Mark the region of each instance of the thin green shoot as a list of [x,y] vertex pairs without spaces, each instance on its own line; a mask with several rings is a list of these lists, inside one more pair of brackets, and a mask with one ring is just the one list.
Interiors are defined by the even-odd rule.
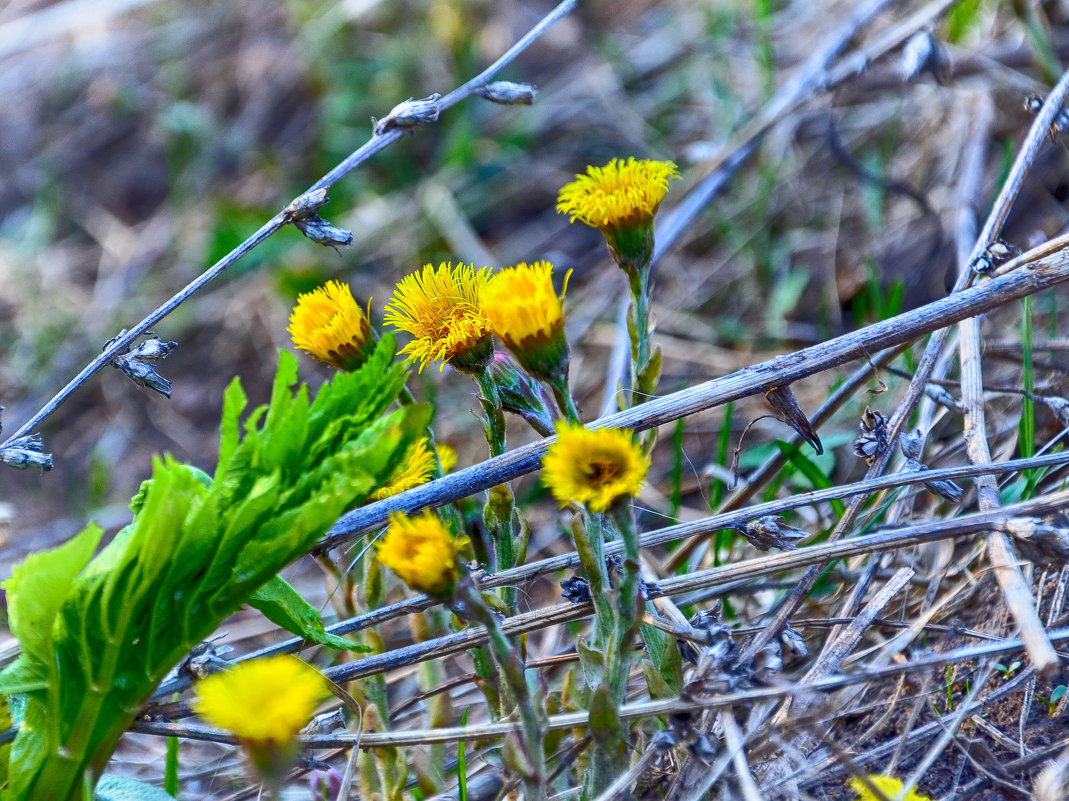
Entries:
[[[722,467],[727,464],[730,447],[734,403],[727,403],[724,409],[724,420],[720,430],[718,441],[716,457],[716,463]],[[729,551],[735,538],[735,533],[730,530],[720,530],[714,536],[714,565],[718,567],[721,563],[721,553]],[[714,478],[710,487],[710,509],[714,511],[719,508],[726,488],[723,480]]]
[[[167,737],[164,770],[163,789],[168,794],[177,799],[179,791],[179,779],[178,775],[179,759],[179,739],[175,737]],[[180,697],[175,694],[175,702]]]
[[[458,789],[458,801],[468,801],[468,795],[466,783],[466,741],[462,739],[458,742],[457,765]],[[466,726],[468,717],[470,711],[470,707],[464,710],[460,724],[462,728]]]
[[947,712],[952,712],[954,708],[953,697],[953,679],[954,665],[946,665],[946,678],[945,682],[946,700],[947,698],[946,706]]
[[672,442],[672,454],[673,460],[670,480],[671,484],[670,499],[670,515],[672,519],[677,519],[681,508],[682,498],[682,474],[684,457],[683,453],[684,431],[684,418],[679,418],[673,427]]
[[[1030,395],[1034,388],[1034,369],[1032,339],[1032,297],[1026,296],[1022,303],[1022,353],[1023,387],[1027,394],[1023,397],[1023,404],[1020,422],[1020,450],[1022,458],[1031,458],[1035,452],[1035,403]],[[1027,485],[1025,491],[1026,497],[1031,497],[1035,487],[1035,478],[1032,471],[1026,471]]]

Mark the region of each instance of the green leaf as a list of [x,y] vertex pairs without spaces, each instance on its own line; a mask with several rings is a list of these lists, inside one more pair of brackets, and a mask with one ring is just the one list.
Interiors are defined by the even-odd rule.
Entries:
[[[788,462],[798,470],[811,484],[816,489],[825,489],[831,487],[832,483],[829,477],[830,470],[834,463],[834,457],[829,448],[825,448],[825,454],[821,456],[812,458],[802,453],[799,446],[779,440],[775,443]],[[829,502],[836,515],[840,517],[845,513],[845,506],[841,500],[834,499]],[[826,472],[817,460],[823,461],[828,455],[832,458]]]
[[[3,583],[7,598],[10,630],[19,639],[21,654],[38,659],[50,659],[53,624],[77,574],[84,568],[103,535],[103,530],[95,524],[91,524],[58,548],[29,555],[23,563],[12,568],[12,577]],[[0,685],[0,692],[10,693]]]
[[[270,404],[253,411],[241,426],[246,397],[239,384],[233,382],[226,392],[218,464],[213,477],[169,457],[154,459],[152,479],[143,484],[133,504],[134,519],[90,562],[102,532],[93,526],[56,550],[28,557],[7,584],[12,629],[23,647],[19,660],[0,675],[0,686],[24,694],[24,721],[12,746],[5,801],[82,801],[128,725],[154,687],[181,658],[262,585],[309,548],[347,506],[364,499],[373,487],[383,483],[412,442],[422,433],[430,412],[425,406],[409,406],[379,420],[403,384],[404,371],[391,365],[395,347],[392,338],[376,352],[374,370],[338,376],[311,403],[305,387],[292,392],[297,367],[293,355],[281,354]],[[275,583],[264,601],[303,637],[356,651],[353,643],[327,635],[317,614],[291,588]],[[145,798],[155,788],[102,784],[100,797]]]
[[156,787],[128,778],[105,774],[100,780],[96,787],[94,795],[94,801],[175,801],[175,797]]
[[979,11],[980,7],[980,0],[960,0],[950,10],[946,16],[945,29],[947,41],[955,44],[961,41],[969,31],[976,27],[980,19]]
[[640,632],[644,642],[649,660],[655,665],[659,665],[663,656],[667,634],[663,631],[647,624],[641,624]]
[[652,699],[671,698],[676,696],[655,667],[648,660],[642,660],[642,670],[647,683],[648,691]]
[[592,694],[589,713],[589,721],[590,733],[595,741],[611,749],[624,739],[626,735],[615,701],[609,688],[601,683]]
[[9,783],[5,789],[3,797],[5,801],[9,798],[23,798],[37,778],[37,772],[33,770],[26,770],[25,766],[36,766],[41,764],[47,759],[50,749],[50,743],[47,713],[43,704],[38,702],[31,703],[28,699],[22,718],[18,734],[11,745],[8,773]]
[[584,676],[588,687],[596,687],[600,685],[604,669],[604,654],[600,651],[591,647],[581,638],[576,640],[577,651]]
[[643,661],[643,668],[652,698],[676,697],[682,684],[682,660],[675,638],[663,631],[643,623],[640,629],[646,648],[648,658]]
[[21,658],[8,666],[0,673],[0,693],[7,695],[32,692],[45,689],[48,685],[49,676],[46,669],[42,669],[43,665],[38,661]]
[[247,406],[248,399],[239,380],[236,376],[230,383],[225,391],[224,396],[219,453],[219,459],[215,479],[218,480],[222,471],[233,455],[238,445],[239,439],[239,419],[241,414]]
[[672,696],[678,696],[683,686],[683,674],[682,655],[678,643],[675,638],[669,637],[666,642],[663,654],[659,666],[659,673],[670,689]]
[[290,632],[307,640],[341,650],[368,652],[370,648],[325,631],[319,612],[300,595],[288,582],[276,575],[256,591],[248,601],[248,604],[259,611],[272,622]]

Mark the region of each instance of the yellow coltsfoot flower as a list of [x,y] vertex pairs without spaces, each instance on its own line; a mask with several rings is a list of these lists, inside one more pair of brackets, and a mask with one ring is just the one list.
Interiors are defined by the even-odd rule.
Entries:
[[453,588],[459,575],[457,556],[468,542],[467,537],[454,537],[435,513],[428,511],[414,517],[408,517],[398,511],[389,516],[389,527],[385,535],[377,544],[377,557],[381,563],[391,569],[411,588],[417,591],[440,597],[448,594]]
[[375,349],[375,341],[368,318],[356,303],[348,284],[331,280],[314,291],[300,295],[290,317],[288,330],[296,347],[304,350],[318,360],[350,372],[361,367]]
[[[892,776],[869,774],[867,779],[886,799],[894,799],[901,793],[905,786],[903,781]],[[854,792],[858,793],[857,801],[880,801],[879,796],[875,793],[858,778],[854,777],[850,780],[849,785]],[[903,801],[931,801],[930,797],[919,793],[912,789],[904,796]]]
[[473,265],[441,263],[436,270],[430,263],[399,282],[390,303],[385,307],[384,322],[416,337],[400,351],[411,361],[420,363],[420,371],[431,361],[447,362],[456,369],[468,373],[478,373],[488,364],[493,352],[490,322],[481,305],[481,294],[489,275],[489,268],[476,270]]
[[425,437],[416,442],[409,450],[403,462],[398,466],[385,485],[376,490],[369,496],[369,500],[380,500],[397,494],[425,483],[430,480],[435,466],[434,452],[428,447],[429,439]]
[[670,180],[680,177],[677,166],[673,162],[629,159],[614,159],[603,167],[588,166],[586,175],[577,175],[576,180],[564,186],[558,196],[557,211],[570,215],[573,222],[577,220],[601,230],[616,261],[626,269],[633,265],[649,264],[653,244],[652,221],[667,192]]
[[247,747],[255,765],[262,771],[269,766],[262,763],[288,751],[295,735],[310,721],[319,702],[329,694],[329,684],[316,669],[289,654],[238,663],[233,669],[211,675],[197,683],[193,707],[195,712],[214,726],[231,731]]
[[525,369],[536,378],[547,381],[556,380],[567,375],[569,355],[564,330],[563,297],[567,282],[559,298],[554,291],[552,280],[552,265],[546,261],[539,261],[532,264],[522,263],[495,273],[489,280],[482,294],[482,304],[490,320],[493,332],[509,349]]
[[593,512],[606,512],[619,500],[635,496],[639,491],[650,466],[649,458],[634,439],[632,431],[625,429],[587,429],[580,424],[557,423],[557,439],[548,449],[543,459],[543,484],[548,487],[562,507],[572,502],[584,505]]

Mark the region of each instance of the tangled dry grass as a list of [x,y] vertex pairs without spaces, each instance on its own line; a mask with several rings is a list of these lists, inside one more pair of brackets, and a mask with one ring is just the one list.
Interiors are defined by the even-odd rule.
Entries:
[[[64,538],[91,518],[117,526],[154,453],[165,449],[196,465],[214,451],[220,394],[233,374],[265,398],[275,349],[288,346],[284,321],[297,291],[338,276],[381,305],[400,275],[445,258],[498,266],[541,257],[574,271],[567,308],[574,391],[586,421],[614,412],[626,283],[596,235],[552,213],[558,187],[586,165],[629,154],[675,159],[684,171],[661,216],[652,308],[665,361],[661,392],[707,387],[643,406],[627,422],[661,426],[652,477],[639,499],[652,624],[672,630],[692,658],[681,697],[649,697],[655,679],[631,677],[635,767],[618,789],[648,798],[852,798],[850,774],[893,773],[934,798],[1064,798],[1069,772],[1065,701],[1066,553],[1063,439],[1067,426],[1063,255],[1034,251],[1066,232],[1066,139],[1025,107],[1028,95],[1050,96],[1069,46],[1066,12],[1053,4],[921,3],[623,3],[580,3],[503,75],[538,86],[535,106],[504,108],[467,100],[331,189],[330,220],[357,233],[353,248],[334,254],[285,229],[156,328],[181,346],[166,363],[173,399],[139,393],[115,370],[96,377],[42,427],[55,469],[3,475],[7,564]],[[0,393],[6,425],[18,426],[111,338],[201,272],[370,135],[370,123],[400,100],[460,85],[535,24],[549,5],[441,0],[318,4],[260,1],[248,4],[117,3],[80,17],[80,3],[11,4],[0,13],[0,130]],[[342,626],[381,637],[381,654],[329,668],[336,681],[382,674],[389,689],[392,729],[362,734],[361,748],[401,748],[417,775],[436,759],[455,769],[458,740],[467,739],[467,797],[491,798],[508,785],[496,755],[506,723],[478,720],[479,696],[466,652],[477,631],[426,637],[420,602],[394,588],[390,604]],[[563,690],[587,606],[563,599],[558,582],[576,569],[556,511],[528,477],[516,483],[533,529],[526,565],[486,583],[518,587],[522,612],[504,628],[525,635],[527,658],[550,692],[557,792],[572,788],[585,722]],[[458,501],[483,485],[535,469],[540,439],[517,424],[509,432],[516,454],[487,466],[468,384],[426,370],[411,390],[436,402],[435,432],[472,468],[396,499],[407,508]],[[182,786],[191,798],[254,798],[231,745],[188,741],[181,747]],[[197,731],[148,722],[117,753],[117,771],[158,781],[164,733]],[[770,412],[764,390],[789,384],[824,442],[819,457]],[[353,559],[389,504],[375,504],[340,522],[324,546]],[[226,624],[227,642],[243,655],[288,645],[264,620],[247,614]],[[995,279],[971,269],[995,238],[1035,255]],[[767,556],[752,523],[774,513],[802,537],[794,549]],[[352,737],[308,735],[320,759],[341,765]],[[329,601],[311,558],[290,576],[308,597]],[[962,491],[931,485],[938,469],[972,464],[976,472],[951,475]],[[945,61],[921,59],[927,30]],[[964,312],[945,300],[952,289],[975,300]],[[732,490],[732,450],[738,446],[740,484]],[[920,430],[905,456],[895,441]],[[1048,454],[1027,469],[1008,461]],[[995,199],[1017,177],[1016,196]]]

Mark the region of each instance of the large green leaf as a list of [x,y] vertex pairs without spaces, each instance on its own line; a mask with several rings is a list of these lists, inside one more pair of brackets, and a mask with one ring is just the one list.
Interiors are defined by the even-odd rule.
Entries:
[[132,507],[134,519],[90,562],[102,532],[93,526],[58,549],[29,557],[7,584],[12,629],[22,644],[21,658],[0,675],[0,690],[22,693],[27,702],[20,730],[11,749],[9,783],[1,798],[14,800],[81,801],[83,789],[100,777],[119,737],[163,676],[198,642],[266,582],[271,582],[258,601],[272,619],[314,641],[353,649],[353,644],[327,634],[314,610],[276,576],[279,570],[309,549],[339,515],[384,483],[427,424],[428,408],[413,405],[381,417],[403,385],[405,371],[393,365],[393,338],[384,338],[367,367],[351,375],[339,374],[310,401],[305,387],[294,390],[297,363],[290,354],[281,355],[269,405],[252,411],[242,427],[239,418],[246,405],[245,391],[235,382],[226,390],[218,464],[213,477],[169,457],[154,459],[152,479],[144,482]]
[[[100,527],[92,524],[67,542],[55,549],[29,555],[23,563],[12,568],[12,577],[2,584],[8,595],[9,625],[13,634],[19,639],[21,654],[48,659],[51,649],[53,624],[75,577],[87,564],[103,533]],[[6,691],[0,683],[0,693]]]

